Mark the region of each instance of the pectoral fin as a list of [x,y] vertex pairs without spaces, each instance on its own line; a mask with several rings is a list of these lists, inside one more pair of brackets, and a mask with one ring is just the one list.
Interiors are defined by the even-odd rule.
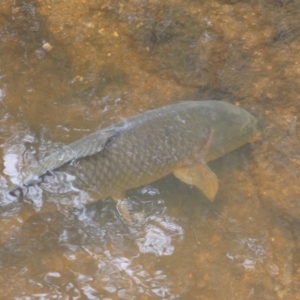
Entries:
[[184,167],[173,171],[173,173],[177,178],[186,183],[195,186],[204,193],[205,196],[211,201],[213,201],[218,190],[218,180],[216,176],[207,165],[203,163],[204,164],[198,164],[194,166],[190,167]]
[[128,204],[124,193],[124,195],[119,194],[121,195],[116,195],[111,198],[116,202],[116,206],[119,213],[129,225],[133,225],[133,221],[130,213],[128,209]]

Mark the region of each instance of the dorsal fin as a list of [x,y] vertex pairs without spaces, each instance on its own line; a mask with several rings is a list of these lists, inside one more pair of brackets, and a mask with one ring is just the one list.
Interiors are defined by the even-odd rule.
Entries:
[[109,139],[117,135],[121,128],[112,127],[107,128],[89,135],[66,146],[59,151],[46,157],[41,160],[30,165],[22,170],[19,175],[15,180],[12,180],[14,184],[9,188],[9,192],[11,192],[23,185],[29,184],[31,183],[40,176],[44,174],[48,171],[51,171],[56,169],[68,162],[72,160],[92,155],[97,153],[103,150]]

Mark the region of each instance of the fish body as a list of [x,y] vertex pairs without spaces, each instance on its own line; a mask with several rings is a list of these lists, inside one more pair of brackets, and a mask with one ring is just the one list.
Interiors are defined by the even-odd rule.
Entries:
[[186,183],[193,184],[201,190],[212,200],[216,192],[216,178],[212,175],[205,162],[213,160],[247,143],[257,132],[257,124],[256,119],[243,109],[226,102],[209,100],[211,101],[187,101],[155,109],[138,115],[87,136],[67,146],[60,151],[49,156],[23,169],[10,191],[29,184],[36,178],[48,171],[56,170],[72,175],[74,187],[97,195],[98,200],[110,197],[117,198],[128,190],[149,184],[171,173]]

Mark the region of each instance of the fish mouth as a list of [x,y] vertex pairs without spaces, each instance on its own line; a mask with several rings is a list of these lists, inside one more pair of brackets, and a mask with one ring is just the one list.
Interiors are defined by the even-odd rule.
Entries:
[[249,143],[253,144],[256,143],[256,142],[261,140],[262,136],[262,131],[260,130],[258,130],[255,134],[249,141]]
[[253,115],[250,115],[250,122],[252,123],[253,127],[253,134],[250,140],[249,139],[249,143],[253,144],[258,141],[261,140],[262,136],[262,132],[257,120]]
[[251,114],[250,115],[250,123],[254,124],[254,127],[255,129],[253,133],[254,133],[252,137],[249,141],[249,143],[254,144],[256,142],[261,140],[262,136],[262,132],[260,126],[259,126],[257,118]]

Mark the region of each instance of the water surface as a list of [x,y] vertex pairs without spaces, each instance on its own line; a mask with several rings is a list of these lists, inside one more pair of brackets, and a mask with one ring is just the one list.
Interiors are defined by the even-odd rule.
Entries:
[[[300,28],[298,16],[300,5],[297,1],[156,1],[0,1],[0,143],[1,147],[0,206],[0,291],[4,299],[297,299],[300,286],[299,260],[300,138],[298,129],[300,108],[299,74]],[[113,201],[109,199],[86,206],[79,205],[75,210],[69,210],[66,204],[84,199],[85,195],[72,193],[46,195],[39,186],[31,186],[22,200],[5,194],[11,176],[30,163],[94,131],[146,110],[181,101],[208,99],[224,100],[245,107],[259,119],[262,129],[262,140],[254,145],[247,145],[211,164],[219,179],[220,189],[214,204],[210,204],[200,192],[170,176],[150,185],[127,193],[130,209],[138,221],[132,228],[128,228],[120,216]],[[60,204],[55,212],[42,213],[51,198]]]

